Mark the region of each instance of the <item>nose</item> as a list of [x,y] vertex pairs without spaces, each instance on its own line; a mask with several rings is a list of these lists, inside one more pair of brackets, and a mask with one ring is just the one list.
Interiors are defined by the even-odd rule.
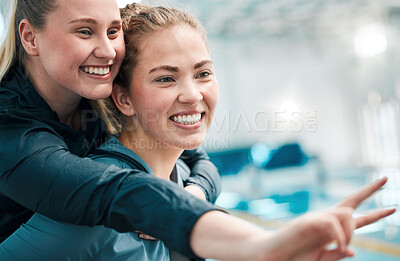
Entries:
[[203,98],[203,96],[201,92],[199,87],[194,83],[191,81],[190,81],[186,83],[181,87],[181,90],[178,97],[178,101],[181,103],[196,104],[202,100]]
[[116,51],[112,42],[114,40],[107,38],[109,37],[105,36],[100,38],[97,42],[97,46],[95,50],[94,51],[94,55],[99,58],[102,58],[110,60],[114,59],[116,56]]

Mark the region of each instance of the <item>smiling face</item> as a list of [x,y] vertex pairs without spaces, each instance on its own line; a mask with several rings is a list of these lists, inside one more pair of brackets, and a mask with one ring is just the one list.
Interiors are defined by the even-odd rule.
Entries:
[[90,99],[98,99],[107,97],[112,92],[112,83],[118,71],[125,52],[119,10],[115,0],[57,0],[58,6],[55,11],[49,13],[45,27],[36,33],[36,41],[38,49],[38,58],[41,62],[36,62],[33,66],[39,66],[40,73],[31,76],[36,86],[40,87],[50,99],[60,101],[74,97],[78,98],[83,97]]
[[[124,132],[133,132],[136,140],[142,144],[161,144],[163,148],[170,147],[182,149],[193,149],[199,146],[204,139],[212,120],[218,97],[218,86],[213,67],[206,44],[197,31],[186,25],[181,25],[154,32],[144,36],[139,46],[139,62],[132,72],[132,80],[129,90],[128,98],[131,110],[120,110],[129,117],[128,121],[132,121],[133,128],[128,127]],[[120,88],[114,88],[113,97],[119,92]]]

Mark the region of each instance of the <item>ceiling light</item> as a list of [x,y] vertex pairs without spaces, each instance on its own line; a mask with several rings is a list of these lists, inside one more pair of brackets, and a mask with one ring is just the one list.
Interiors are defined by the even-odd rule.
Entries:
[[363,27],[358,30],[354,37],[354,49],[356,53],[359,57],[369,57],[374,56],[381,53],[385,51],[387,47],[387,42],[384,28],[382,26],[374,25],[368,25]]

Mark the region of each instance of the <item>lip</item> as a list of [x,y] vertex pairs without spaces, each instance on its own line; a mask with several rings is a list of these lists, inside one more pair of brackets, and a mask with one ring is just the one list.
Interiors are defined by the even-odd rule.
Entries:
[[[79,71],[85,75],[86,76],[94,79],[101,80],[108,80],[111,78],[112,68],[112,64],[108,65],[84,65],[79,67]],[[105,68],[110,67],[110,69],[109,73],[102,75],[97,75],[88,73],[83,70],[83,67],[88,67]]]
[[198,110],[188,110],[184,111],[177,113],[174,114],[169,116],[170,117],[178,116],[189,115],[197,114],[201,113],[200,114],[204,113],[204,111]]
[[[195,110],[186,110],[188,111],[183,111],[172,115],[168,118],[171,123],[175,126],[181,129],[186,130],[195,130],[199,128],[203,125],[203,123],[205,116],[205,111]],[[200,113],[201,115],[201,119],[197,122],[193,124],[185,124],[177,122],[171,119],[171,117],[177,116],[188,115],[198,114]]]

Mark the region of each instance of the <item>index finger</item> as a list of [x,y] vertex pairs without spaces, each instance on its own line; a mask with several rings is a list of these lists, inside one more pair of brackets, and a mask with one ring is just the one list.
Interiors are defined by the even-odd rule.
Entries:
[[355,193],[351,195],[339,203],[337,206],[346,207],[350,207],[354,209],[358,207],[361,203],[362,202],[373,194],[381,188],[387,181],[388,179],[389,178],[385,177],[371,184],[365,186]]

